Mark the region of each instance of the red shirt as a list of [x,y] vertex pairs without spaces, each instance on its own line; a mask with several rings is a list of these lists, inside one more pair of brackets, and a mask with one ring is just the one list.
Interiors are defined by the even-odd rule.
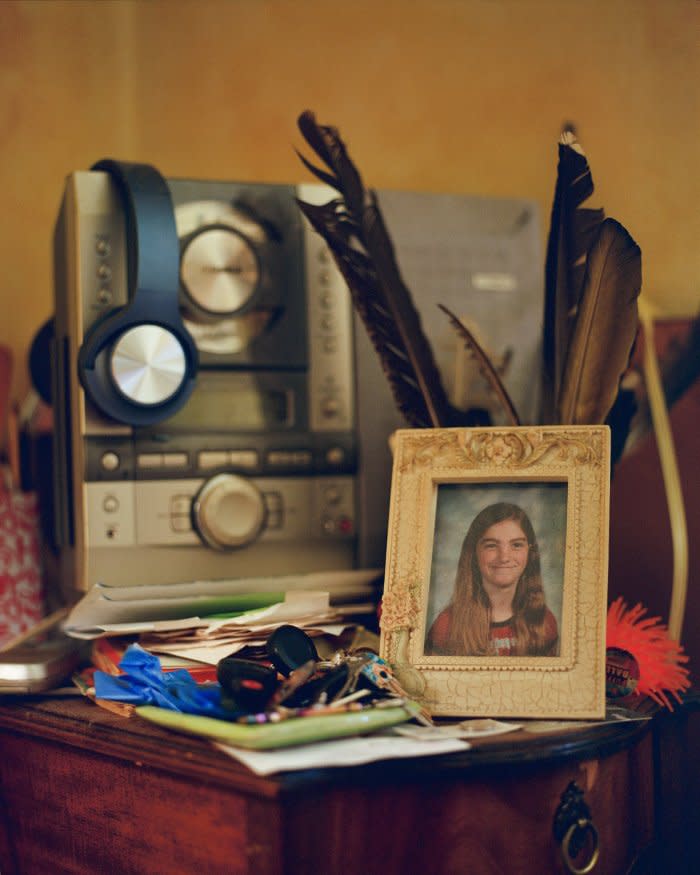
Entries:
[[[449,605],[438,616],[431,627],[426,644],[426,652],[433,652],[447,655],[447,646],[452,618],[452,609]],[[515,633],[511,618],[504,621],[490,623],[490,637],[493,648],[493,654],[500,656],[507,656],[512,655],[516,645]],[[557,622],[551,611],[547,607],[544,621],[545,651],[555,643],[558,637],[558,629]]]

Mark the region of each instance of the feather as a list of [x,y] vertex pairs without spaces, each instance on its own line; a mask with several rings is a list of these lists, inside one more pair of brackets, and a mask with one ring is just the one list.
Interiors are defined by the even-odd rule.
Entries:
[[543,333],[542,421],[547,424],[555,420],[556,401],[561,389],[561,379],[573,322],[580,297],[585,269],[586,254],[604,217],[603,210],[586,208],[580,206],[593,194],[594,186],[588,162],[572,130],[565,129],[560,138],[558,168],[547,247],[545,270],[545,303]]
[[608,608],[606,634],[606,646],[608,650],[613,649],[621,650],[631,655],[638,669],[638,682],[634,691],[636,695],[647,695],[658,704],[673,710],[670,695],[681,703],[681,697],[691,686],[688,666],[688,657],[681,645],[670,637],[668,629],[659,617],[648,618],[646,609],[640,602],[632,609],[621,598],[617,598]]
[[557,422],[561,424],[596,424],[605,422],[617,396],[621,379],[628,366],[638,327],[637,301],[641,288],[641,253],[637,245],[621,224],[609,218],[603,221],[588,255],[583,287],[567,355],[557,407]]
[[301,156],[306,167],[317,177],[337,190],[340,196],[321,206],[298,201],[300,208],[313,227],[325,240],[349,288],[354,305],[363,321],[380,360],[398,407],[412,427],[441,427],[460,424],[461,413],[449,403],[431,349],[409,291],[403,282],[392,243],[374,194],[366,189],[336,129],[318,125],[313,114],[307,110],[298,119],[299,128],[307,143],[327,166],[328,170],[318,168]]
[[464,324],[444,305],[438,304],[439,308],[447,315],[454,328],[476,360],[481,374],[488,383],[492,391],[499,400],[506,415],[508,425],[518,426],[520,421],[512,401],[495,368],[488,357],[474,337]]

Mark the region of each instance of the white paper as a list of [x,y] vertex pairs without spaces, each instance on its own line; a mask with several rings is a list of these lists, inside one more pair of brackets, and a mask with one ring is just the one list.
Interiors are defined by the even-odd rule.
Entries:
[[374,593],[374,584],[382,574],[381,569],[354,569],[342,571],[317,572],[306,574],[210,581],[195,581],[154,585],[112,586],[101,583],[95,584],[73,608],[63,625],[64,631],[73,637],[90,638],[98,637],[109,628],[111,634],[130,634],[121,630],[121,625],[167,621],[182,618],[199,618],[198,606],[212,599],[252,593],[281,593],[280,597],[300,590],[329,592],[334,603],[371,599]]
[[523,724],[508,723],[486,718],[466,720],[458,723],[445,723],[432,726],[418,726],[414,724],[404,724],[393,728],[393,732],[403,736],[422,741],[429,741],[440,738],[450,738],[475,739],[508,733],[521,728]]
[[[231,656],[247,646],[264,646],[266,642],[266,637],[257,637],[257,631],[254,636],[236,639],[231,639],[221,642],[216,640],[200,642],[189,646],[180,639],[176,639],[172,643],[167,641],[158,642],[151,639],[146,639],[140,642],[145,649],[156,654],[164,654],[214,665],[227,656]],[[321,627],[314,626],[313,630],[303,629],[308,635],[310,631],[317,631],[338,637],[347,627],[347,624]]]
[[395,758],[409,758],[467,750],[470,746],[467,742],[457,739],[449,739],[426,742],[390,735],[377,735],[325,741],[319,743],[267,751],[253,751],[214,741],[214,746],[233,758],[241,762],[258,775],[267,775],[281,772],[307,769],[361,765],[371,762]]
[[267,630],[286,623],[292,623],[301,626],[338,620],[336,612],[329,607],[330,594],[326,592],[300,591],[286,592],[285,600],[265,608],[248,611],[235,618],[209,620],[194,616],[184,618],[125,622],[92,622],[85,611],[81,614],[78,610],[85,599],[75,607],[63,625],[65,633],[74,638],[92,639],[106,635],[123,635],[172,632],[195,630],[200,637],[222,637],[229,630],[241,634],[247,630],[256,630],[261,635]]
[[375,583],[382,574],[378,568],[265,577],[253,577],[230,580],[196,581],[155,585],[111,586],[101,583],[95,584],[72,609],[64,624],[67,634],[82,633],[82,637],[97,637],[104,625],[169,620],[202,615],[197,606],[215,599],[231,596],[262,593],[280,593],[280,600],[284,599],[284,594],[301,590],[331,593],[334,603],[355,602],[360,599],[371,600],[375,593]]
[[171,603],[173,599],[199,597],[208,597],[232,594],[258,593],[296,590],[337,591],[350,591],[361,590],[382,576],[382,570],[374,568],[327,571],[302,574],[242,578],[208,581],[190,581],[161,584],[117,586],[97,582],[93,589],[102,597],[114,601],[125,601],[131,603],[146,600],[165,600]]

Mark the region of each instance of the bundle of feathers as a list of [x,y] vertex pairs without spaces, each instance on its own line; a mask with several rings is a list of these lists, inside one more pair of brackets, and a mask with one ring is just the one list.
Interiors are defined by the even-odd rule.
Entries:
[[673,710],[672,700],[682,703],[682,696],[691,686],[687,664],[688,658],[680,644],[669,637],[667,626],[657,617],[648,617],[646,608],[639,603],[630,609],[621,597],[610,605],[607,616],[606,639],[607,649],[615,648],[631,655],[638,668],[638,685],[634,691],[636,695],[648,696],[660,706]]
[[[634,409],[629,397],[620,392],[621,379],[628,367],[638,328],[637,300],[641,287],[641,251],[621,223],[583,205],[594,191],[589,165],[572,131],[565,130],[559,143],[559,162],[546,258],[542,403],[541,424],[582,425],[609,422],[613,435],[613,457],[624,443]],[[469,425],[468,413],[451,405],[410,293],[403,280],[375,192],[367,190],[336,128],[318,124],[311,111],[304,111],[298,121],[300,132],[323,166],[299,156],[314,176],[334,189],[338,195],[325,205],[298,204],[314,228],[325,240],[349,288],[352,299],[380,359],[398,406],[410,427],[440,427]],[[521,421],[495,366],[460,319],[438,303],[462,339],[499,402],[507,425],[519,425]]]

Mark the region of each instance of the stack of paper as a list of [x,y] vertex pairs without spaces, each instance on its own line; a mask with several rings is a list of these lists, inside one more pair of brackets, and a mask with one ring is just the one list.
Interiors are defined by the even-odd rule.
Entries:
[[160,631],[162,621],[185,620],[261,608],[284,601],[286,594],[301,591],[328,592],[331,605],[338,614],[346,617],[374,611],[379,597],[382,575],[381,569],[320,572],[297,575],[210,581],[199,581],[154,585],[115,586],[98,583],[75,605],[64,624],[65,632],[73,637],[91,639],[106,634],[125,634],[153,630],[156,623]]
[[291,624],[303,629],[311,636],[324,634],[338,636],[352,623],[352,614],[371,613],[376,605],[381,574],[374,569],[228,581],[198,582],[163,585],[118,587],[96,584],[74,608],[64,622],[64,631],[73,638],[92,639],[108,636],[137,636],[141,646],[154,653],[165,654],[212,665],[247,646],[263,646],[273,630],[282,624]]
[[139,642],[143,648],[153,653],[164,653],[211,664],[248,646],[263,646],[271,633],[280,625],[291,624],[302,629],[311,636],[321,634],[340,635],[348,623],[340,623],[338,614],[330,606],[328,593],[300,592],[287,592],[285,601],[260,610],[246,612],[235,618],[196,622],[187,627],[164,629],[154,629],[150,634],[141,634]]

